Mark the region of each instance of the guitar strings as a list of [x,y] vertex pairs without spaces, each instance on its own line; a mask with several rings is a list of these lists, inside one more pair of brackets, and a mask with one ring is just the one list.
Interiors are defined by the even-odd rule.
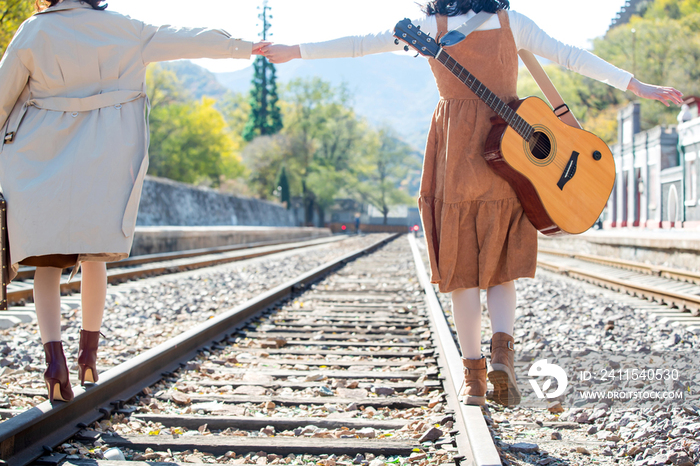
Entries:
[[[488,102],[483,96],[483,92],[481,96],[476,93],[473,88],[478,82],[479,87],[483,84],[450,55],[445,53],[444,61],[438,60],[446,67],[451,66],[450,70],[456,77],[470,88],[478,97],[498,114],[492,105],[497,105],[498,101],[503,102],[498,96],[489,91],[497,99],[492,99],[492,104],[486,103]],[[533,149],[548,154],[545,159],[552,155],[552,150],[551,145],[546,142],[542,142],[539,137],[533,146],[529,147],[531,152],[534,152]],[[566,169],[566,163],[560,162],[554,153],[554,159],[552,163],[558,168],[562,170]],[[457,66],[459,66],[459,73],[454,72]],[[510,124],[508,125],[517,132],[519,132]],[[462,73],[466,72],[467,76],[463,77]],[[470,85],[468,81],[473,78]],[[485,85],[484,89],[488,89]]]

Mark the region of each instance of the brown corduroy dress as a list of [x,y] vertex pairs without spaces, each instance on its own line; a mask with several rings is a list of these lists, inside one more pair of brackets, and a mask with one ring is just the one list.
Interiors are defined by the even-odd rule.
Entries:
[[[526,216],[512,187],[488,166],[482,155],[486,138],[492,126],[490,120],[496,114],[436,59],[429,59],[441,97],[435,111],[428,136],[421,183],[419,205],[428,247],[433,283],[437,283],[443,293],[465,288],[485,289],[523,277],[535,277],[538,233]],[[466,39],[445,50],[504,101],[509,102],[517,98],[518,54],[506,11],[500,10],[497,14],[502,27],[498,29],[472,32]],[[447,34],[447,17],[437,15],[438,35]]]

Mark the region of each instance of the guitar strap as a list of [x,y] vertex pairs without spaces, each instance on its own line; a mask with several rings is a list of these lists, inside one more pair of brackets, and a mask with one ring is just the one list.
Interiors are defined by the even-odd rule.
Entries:
[[[524,49],[518,51],[518,55],[526,66],[554,110],[555,115],[563,122],[573,127],[581,129],[580,124],[569,108],[537,59],[533,53]],[[446,46],[454,45],[460,42],[493,16],[493,14],[482,11],[467,21],[461,26],[454,30],[447,33],[440,41],[441,45]]]

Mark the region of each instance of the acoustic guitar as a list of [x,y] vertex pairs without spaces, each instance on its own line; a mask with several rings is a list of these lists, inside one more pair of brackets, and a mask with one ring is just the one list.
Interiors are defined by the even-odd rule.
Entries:
[[488,136],[483,154],[489,166],[513,187],[530,222],[544,235],[578,234],[587,231],[599,218],[613,189],[616,171],[613,156],[606,143],[592,133],[564,124],[547,103],[535,96],[505,103],[447,53],[435,39],[424,33],[407,18],[397,24],[394,33],[397,39],[406,43],[424,56],[435,59],[449,70],[497,114],[492,120],[493,126]]

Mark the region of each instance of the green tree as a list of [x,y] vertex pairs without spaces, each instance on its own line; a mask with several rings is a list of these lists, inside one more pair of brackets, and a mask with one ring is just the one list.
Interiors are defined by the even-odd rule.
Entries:
[[353,171],[351,170],[360,154],[359,145],[366,130],[366,124],[359,120],[350,106],[347,90],[344,86],[334,87],[319,78],[293,80],[288,84],[285,94],[285,133],[297,141],[296,165],[298,168],[307,215],[308,224],[315,209],[322,219],[326,209],[332,205],[337,196],[353,183]]
[[217,107],[224,117],[231,131],[241,137],[248,120],[250,114],[251,108],[249,100],[244,94],[229,92],[217,103]]
[[291,206],[291,198],[289,180],[286,171],[286,167],[282,166],[280,173],[277,180],[277,190],[279,194],[279,200],[286,205],[288,210]]
[[274,199],[277,191],[279,174],[284,166],[289,186],[290,196],[301,196],[303,191],[300,174],[304,171],[299,165],[300,155],[306,153],[306,149],[301,146],[301,140],[285,134],[278,134],[271,136],[262,136],[255,139],[244,148],[242,152],[243,162],[248,171],[247,180],[248,185],[254,195],[263,199]]
[[31,16],[34,10],[34,1],[28,0],[0,0],[0,57],[4,54],[7,46],[13,37],[18,28],[25,20]]
[[388,215],[392,206],[413,203],[414,199],[408,194],[405,181],[410,170],[419,168],[418,159],[413,156],[413,151],[410,146],[399,139],[391,129],[383,128],[376,132],[370,132],[367,136],[364,143],[365,152],[362,166],[358,167],[358,183],[352,190],[357,193],[362,201],[370,203],[383,213],[383,222],[386,226],[388,220]]
[[[250,96],[250,104],[251,108],[249,120],[244,129],[243,136],[246,141],[252,141],[255,137],[276,134],[282,129],[282,119],[278,102],[276,75],[276,67],[263,56],[257,56],[254,62],[254,74]],[[265,0],[263,4],[262,12],[259,17],[263,24],[263,29],[261,35],[263,40],[267,40],[268,31],[271,26],[268,20],[268,12],[270,8]]]

